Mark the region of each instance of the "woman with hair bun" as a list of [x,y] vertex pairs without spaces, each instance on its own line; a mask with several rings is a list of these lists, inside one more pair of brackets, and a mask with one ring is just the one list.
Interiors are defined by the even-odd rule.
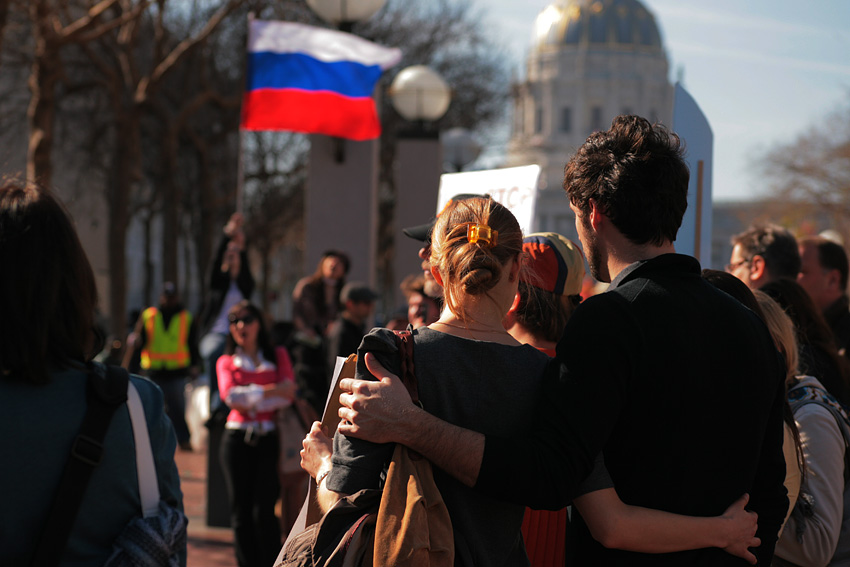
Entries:
[[[431,271],[445,290],[445,307],[438,321],[413,332],[415,371],[420,399],[426,409],[442,418],[481,431],[506,434],[533,426],[533,408],[537,390],[534,383],[541,380],[549,358],[532,346],[519,344],[502,326],[502,319],[514,301],[522,265],[522,234],[516,219],[506,208],[489,198],[474,198],[452,203],[440,216],[432,232]],[[455,538],[456,564],[495,565],[528,562],[519,532],[525,508],[484,496],[434,468],[434,478],[449,511]],[[304,449],[302,464],[319,483],[320,504],[328,509],[341,495],[380,486],[382,473],[392,456],[394,444],[375,444],[337,434],[334,439],[333,460],[328,452],[310,462],[311,453]],[[372,352],[388,368],[399,371],[400,360],[393,332],[385,329],[374,329],[365,337],[358,352],[357,377],[371,377],[363,361],[366,352]]]

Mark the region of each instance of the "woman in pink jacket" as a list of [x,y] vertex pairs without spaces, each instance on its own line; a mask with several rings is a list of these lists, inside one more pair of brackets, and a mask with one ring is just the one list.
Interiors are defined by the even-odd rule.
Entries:
[[261,310],[247,301],[241,301],[229,311],[229,333],[225,354],[219,358],[216,365],[218,384],[222,399],[230,408],[221,445],[220,459],[231,503],[231,523],[234,530],[236,558],[240,567],[266,567],[274,562],[281,545],[280,523],[275,514],[275,504],[279,494],[278,465],[280,447],[274,412],[292,403],[296,390],[291,362],[285,347],[272,348]]

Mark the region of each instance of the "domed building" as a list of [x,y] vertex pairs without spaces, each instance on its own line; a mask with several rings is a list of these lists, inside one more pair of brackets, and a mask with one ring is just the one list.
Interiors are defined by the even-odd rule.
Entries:
[[567,160],[592,132],[607,129],[615,115],[636,114],[671,126],[675,91],[668,78],[669,63],[654,16],[637,0],[559,0],[545,8],[536,19],[524,82],[513,85],[513,114],[512,131],[505,165],[509,167],[530,164],[541,165],[541,173],[536,210],[536,230],[553,231],[575,237],[574,218],[562,188],[563,170]]

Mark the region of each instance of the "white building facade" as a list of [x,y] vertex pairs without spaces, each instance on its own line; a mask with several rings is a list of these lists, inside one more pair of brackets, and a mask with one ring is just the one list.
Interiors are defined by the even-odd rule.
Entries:
[[671,127],[673,113],[674,89],[668,78],[669,65],[655,17],[637,0],[560,0],[548,6],[537,16],[524,80],[512,86],[513,112],[512,131],[505,166],[537,164],[542,168],[537,202],[535,230],[557,232],[575,238],[574,218],[562,188],[563,170],[568,159],[592,132],[607,129],[614,117],[623,114],[636,114]]

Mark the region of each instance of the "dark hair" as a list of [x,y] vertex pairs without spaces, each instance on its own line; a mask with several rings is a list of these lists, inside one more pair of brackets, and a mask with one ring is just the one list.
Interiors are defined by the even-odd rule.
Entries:
[[[516,219],[508,209],[490,198],[477,197],[451,202],[440,214],[432,232],[431,265],[437,268],[442,277],[446,304],[453,313],[462,320],[466,320],[466,314],[461,301],[463,295],[486,295],[501,279],[503,266],[522,252],[522,232]],[[493,246],[481,241],[470,243],[467,234],[470,222],[485,225],[498,232]]]
[[3,378],[42,384],[49,382],[51,367],[66,368],[74,361],[79,363],[89,361],[99,350],[103,340],[95,331],[95,312],[98,297],[93,271],[77,235],[70,216],[58,200],[44,187],[5,180],[0,188],[0,265],[5,266],[0,282],[0,310],[3,320],[0,330],[0,374]]
[[791,232],[781,226],[773,224],[751,226],[745,231],[732,237],[731,241],[732,245],[740,245],[745,259],[750,260],[757,255],[763,257],[771,278],[787,278],[796,279],[801,267],[801,261],[797,241]]
[[[797,339],[801,348],[810,346],[827,354],[838,374],[841,381],[841,386],[845,391],[850,385],[850,368],[846,359],[840,355],[834,341],[832,333],[824,318],[806,291],[796,281],[785,278],[781,278],[764,285],[760,289],[778,303],[789,316],[794,324],[797,334]],[[826,377],[818,374],[817,369],[802,367],[801,371],[812,373],[823,382]],[[801,367],[806,363],[804,353],[801,353]],[[835,392],[836,396],[843,401],[843,393]]]
[[520,279],[518,286],[518,291],[520,299],[514,314],[517,322],[534,336],[550,342],[558,342],[573,311],[581,299],[581,295],[572,295],[568,296],[549,292]]
[[[238,316],[241,312],[246,311],[257,319],[259,323],[259,329],[257,339],[257,345],[259,350],[267,361],[277,364],[277,360],[274,347],[272,344],[270,335],[267,329],[266,318],[262,311],[254,304],[247,300],[242,300],[231,308],[228,313],[228,320],[232,317]],[[233,337],[229,331],[224,353],[231,355],[234,353],[237,346]]]
[[592,199],[624,236],[637,245],[649,243],[660,245],[667,241],[675,241],[687,204],[689,173],[679,137],[659,124],[652,125],[645,118],[624,115],[616,117],[608,131],[592,133],[566,165],[563,185],[573,206],[586,214],[590,212]]
[[728,272],[709,269],[703,269],[701,273],[702,278],[717,288],[731,296],[758,315],[760,319],[765,320],[765,316],[757,299],[750,288],[741,280]]
[[826,270],[838,270],[840,278],[840,286],[842,290],[846,290],[848,281],[848,273],[850,270],[847,253],[843,246],[833,241],[823,237],[817,236],[803,237],[799,242],[800,246],[809,245],[813,245],[817,248],[819,265]]

